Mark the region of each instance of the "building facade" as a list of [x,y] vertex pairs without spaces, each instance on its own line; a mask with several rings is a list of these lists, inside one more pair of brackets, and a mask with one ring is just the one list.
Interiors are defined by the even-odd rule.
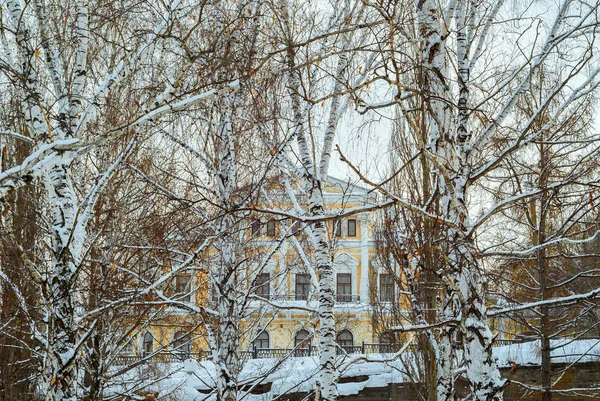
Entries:
[[[247,297],[240,321],[240,345],[243,350],[266,349],[307,349],[318,343],[317,283],[309,226],[288,216],[281,214],[255,213],[248,217],[240,234],[243,238],[243,252],[247,260],[241,263],[237,278],[241,295]],[[324,189],[324,197],[331,215],[343,215],[328,222],[335,281],[335,310],[339,347],[348,349],[382,341],[374,329],[372,317],[374,299],[392,304],[401,302],[395,281],[378,267],[376,260],[377,255],[374,234],[377,227],[374,212],[360,210],[376,201],[367,189],[331,177]],[[146,355],[161,348],[165,351],[173,350],[186,354],[210,349],[206,331],[201,319],[189,311],[168,307],[139,337],[137,348]],[[207,275],[191,272],[177,275],[170,284],[173,297],[190,304],[211,306],[214,290]],[[293,210],[282,197],[273,196],[270,204],[272,209]],[[207,256],[205,263],[218,270],[218,249]]]
[[[245,344],[249,347],[287,349],[315,345],[318,339],[317,289],[308,230],[299,227],[297,223],[270,219],[265,221],[258,220],[253,223],[250,235],[254,238],[255,247],[265,252],[278,246],[267,268],[260,272],[251,286],[254,294],[263,299],[254,301],[255,310],[250,316],[250,322],[261,320],[265,323],[255,329],[256,336]],[[346,216],[328,222],[335,281],[335,309],[339,344],[342,348],[379,341],[374,336],[371,317],[371,297],[374,278],[378,277],[373,262],[375,256],[374,221],[370,212],[346,214],[354,209],[359,209],[373,200],[366,189],[340,180],[330,178],[324,190],[324,197],[331,213]]]

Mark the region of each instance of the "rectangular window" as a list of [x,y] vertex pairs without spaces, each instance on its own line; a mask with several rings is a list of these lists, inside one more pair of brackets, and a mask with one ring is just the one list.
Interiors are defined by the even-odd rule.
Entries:
[[210,297],[209,301],[215,303],[218,301],[218,294],[216,285],[215,285],[211,283],[209,286],[210,290]]
[[261,297],[266,299],[270,299],[270,273],[262,273],[257,276],[254,282],[254,290],[255,294]]
[[341,219],[337,219],[332,221],[332,232],[334,237],[341,237],[342,235],[342,223]]
[[395,297],[395,286],[392,274],[380,274],[380,302],[393,302]]
[[276,222],[273,220],[269,220],[266,225],[266,235],[272,237],[274,237],[276,234]]
[[261,231],[262,225],[260,221],[261,220],[257,220],[253,221],[251,226],[252,236],[259,236],[261,235]]
[[337,302],[352,302],[352,279],[350,273],[337,273],[337,294],[336,298]]
[[294,222],[292,225],[292,234],[297,237],[298,237],[302,234],[301,223],[298,221],[294,221]]
[[348,219],[347,224],[347,235],[350,237],[355,237],[357,234],[357,220],[355,219]]
[[175,295],[177,300],[187,302],[191,301],[191,291],[190,287],[191,275],[177,275],[175,278]]
[[307,300],[310,289],[310,276],[307,274],[296,274],[295,289],[295,300]]

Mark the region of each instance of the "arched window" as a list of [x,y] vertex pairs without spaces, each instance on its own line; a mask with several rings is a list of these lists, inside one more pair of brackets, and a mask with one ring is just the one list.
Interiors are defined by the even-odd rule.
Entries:
[[144,334],[142,347],[143,351],[143,356],[147,356],[147,355],[152,353],[153,351],[153,347],[154,339],[151,333],[147,332]]
[[253,286],[254,293],[259,296],[266,299],[270,299],[270,273],[262,273],[257,275],[254,281]]
[[351,332],[347,330],[343,330],[338,333],[337,338],[337,342],[340,347],[344,348],[353,346],[353,336]]
[[256,338],[253,343],[253,346],[257,349],[268,349],[269,347],[269,335],[266,331],[262,331]]
[[174,334],[173,341],[173,348],[174,352],[184,359],[188,358],[191,351],[191,340],[190,335],[182,331],[179,331]]
[[308,349],[310,343],[312,339],[312,337],[308,331],[306,330],[301,330],[299,331],[298,331],[295,337],[295,348],[302,349]]

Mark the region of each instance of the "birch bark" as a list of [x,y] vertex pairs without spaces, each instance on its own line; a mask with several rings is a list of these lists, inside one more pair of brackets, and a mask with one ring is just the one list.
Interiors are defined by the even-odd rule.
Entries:
[[419,24],[419,31],[424,44],[422,58],[424,69],[422,87],[427,97],[424,107],[428,115],[428,150],[436,168],[433,172],[435,176],[440,199],[442,217],[452,224],[446,230],[444,241],[447,254],[447,264],[441,270],[445,286],[442,315],[446,321],[454,321],[460,325],[450,324],[445,327],[440,338],[438,368],[438,401],[454,399],[454,370],[455,350],[452,343],[462,337],[467,377],[475,400],[502,400],[502,382],[492,354],[492,336],[487,321],[482,273],[475,256],[476,251],[470,232],[469,212],[466,203],[470,170],[470,144],[471,136],[469,124],[469,81],[470,67],[468,55],[469,41],[468,35],[474,16],[476,4],[451,1],[448,5],[446,20],[456,20],[456,46],[458,95],[456,111],[456,124],[451,124],[448,104],[443,100],[451,98],[449,77],[447,66],[445,44],[448,34],[445,30],[439,5],[433,1],[417,2],[416,14]]
[[[344,76],[350,58],[346,51],[353,37],[353,31],[342,35],[340,54],[336,66],[332,91],[333,95],[328,111],[322,149],[311,148],[306,125],[308,106],[303,107],[300,96],[302,87],[300,70],[296,64],[296,55],[294,47],[288,5],[283,3],[282,8],[288,39],[287,60],[289,71],[289,84],[293,115],[293,134],[300,156],[301,184],[308,194],[307,217],[327,217],[327,206],[323,191],[326,183],[334,140],[340,118],[346,107],[341,102],[343,96],[339,94],[344,87]],[[318,280],[319,357],[319,371],[317,379],[317,398],[326,401],[336,401],[339,395],[337,385],[339,374],[336,364],[337,347],[336,336],[336,320],[334,312],[335,302],[335,281],[331,245],[326,220],[320,220],[310,225],[312,242],[315,252],[315,269]],[[360,4],[353,10],[348,1],[338,6],[338,18],[347,25],[360,20],[363,8]]]
[[220,204],[224,209],[226,214],[221,221],[221,231],[227,234],[219,240],[218,248],[220,255],[220,267],[217,274],[217,280],[219,324],[217,332],[217,401],[237,401],[237,378],[241,368],[239,358],[240,308],[238,296],[238,264],[235,249],[239,249],[235,227],[235,218],[232,210],[235,206],[236,172],[237,168],[231,110],[233,105],[231,99],[227,99],[222,106],[223,111],[217,137],[219,138],[219,172],[217,176],[218,189],[220,196]]
[[[449,158],[446,147],[449,133],[448,114],[448,107],[443,100],[449,97],[449,92],[445,48],[445,35],[442,18],[443,13],[439,8],[439,3],[432,1],[417,2],[415,13],[417,17],[419,37],[423,42],[421,59],[422,67],[420,78],[420,86],[424,94],[421,107],[427,127],[426,145],[433,158],[433,168],[431,172],[435,178],[436,189],[439,193],[441,212],[448,214],[450,207],[450,196],[448,187],[442,171],[443,165]],[[437,361],[437,401],[455,400],[455,384],[456,351],[453,343],[457,336],[457,324],[448,324],[441,332],[438,346]],[[460,305],[455,287],[446,285],[444,296],[439,305],[438,315],[451,322],[460,317]]]
[[[81,257],[83,239],[77,237],[82,232],[74,232],[77,222],[78,204],[71,175],[71,167],[73,160],[72,150],[67,147],[55,150],[54,156],[43,170],[43,180],[50,211],[49,231],[51,236],[51,264],[42,279],[44,299],[43,303],[45,330],[45,351],[42,363],[43,381],[42,387],[47,400],[75,400],[77,396],[77,326],[75,322],[76,314],[76,292],[77,272]],[[17,48],[21,63],[20,70],[26,78],[26,100],[22,108],[35,142],[45,142],[53,135],[57,135],[60,140],[73,139],[72,133],[66,128],[70,125],[65,121],[58,121],[55,134],[44,115],[44,110],[49,110],[44,104],[39,87],[40,83],[36,69],[30,62],[36,54],[31,44],[33,32],[29,29],[20,29],[16,32],[20,43]],[[23,17],[24,12],[18,1],[7,1],[10,16],[15,24]],[[64,87],[61,76],[54,75],[57,88]],[[47,54],[48,64],[55,65],[54,55]],[[46,26],[43,15],[38,14],[40,27]],[[38,11],[42,5],[35,3]]]
[[[317,382],[318,398],[327,401],[335,401],[338,397],[337,383],[338,377],[336,366],[336,330],[334,310],[335,302],[335,282],[329,237],[326,223],[321,221],[312,224],[311,228],[313,235],[313,245],[315,249],[316,271],[318,279],[318,296],[319,304],[318,308],[319,324],[319,363],[320,367]],[[302,182],[309,194],[308,205],[308,215],[312,217],[325,217],[325,203],[323,195],[323,181],[316,176],[316,167],[312,158],[304,127],[303,116],[297,90],[300,90],[300,78],[298,73],[292,73],[290,79],[291,83],[294,115],[296,141],[300,152],[303,173]],[[296,56],[292,53],[288,54],[290,65],[294,65],[293,58]],[[328,157],[325,158],[323,165],[328,165]],[[321,175],[327,172],[322,170]]]
[[[78,173],[75,167],[83,152],[81,142],[92,134],[85,125],[100,108],[105,107],[105,96],[116,83],[134,72],[133,65],[147,56],[152,45],[171,22],[179,1],[172,4],[146,43],[141,44],[136,55],[126,54],[100,85],[92,99],[86,99],[91,81],[87,79],[90,28],[88,0],[81,0],[64,6],[74,12],[74,26],[64,38],[60,29],[50,34],[50,27],[54,27],[56,10],[43,1],[35,0],[22,7],[21,0],[8,0],[2,4],[3,25],[1,34],[2,48],[7,51],[7,58],[2,54],[2,73],[11,77],[10,81],[21,82],[14,89],[23,99],[21,103],[22,117],[27,128],[18,136],[30,140],[34,145],[31,155],[20,165],[0,173],[0,202],[9,191],[38,179],[42,182],[47,218],[50,241],[48,252],[50,260],[40,268],[40,303],[43,313],[42,322],[34,322],[40,333],[36,333],[41,357],[41,391],[46,400],[75,400],[81,395],[78,386],[78,351],[83,339],[81,330],[82,298],[79,275],[87,240],[87,224],[95,202],[119,162],[129,154],[129,150],[119,155],[118,162],[98,178],[98,182],[83,199],[79,199],[74,176]],[[71,65],[65,70],[63,58],[71,54]],[[161,99],[166,101],[176,88],[170,87]],[[84,112],[84,100],[89,100],[88,109]],[[11,29],[5,30],[5,22],[11,24]],[[148,117],[140,123],[153,121]]]

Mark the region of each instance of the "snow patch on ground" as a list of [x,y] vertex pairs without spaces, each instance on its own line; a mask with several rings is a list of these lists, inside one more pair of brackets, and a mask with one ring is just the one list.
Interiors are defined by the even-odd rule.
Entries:
[[[600,340],[594,339],[578,340],[574,341],[570,339],[558,339],[551,341],[551,355],[553,363],[564,363],[587,362],[600,360]],[[525,343],[507,345],[495,348],[494,353],[499,367],[511,367],[513,363],[520,366],[533,365],[541,365],[541,350],[540,341],[534,341]]]
[[[261,384],[272,383],[270,391],[263,394],[247,394],[247,401],[262,401],[271,400],[274,396],[291,392],[308,392],[315,388],[318,370],[318,357],[299,357],[284,360],[272,359],[256,359],[247,361],[240,375],[240,386],[257,382]],[[411,353],[405,353],[402,360],[385,361],[387,355],[369,355],[369,361],[359,360],[365,356],[355,355],[339,361],[347,368],[341,376],[345,378],[366,376],[368,380],[346,383],[338,384],[340,396],[354,395],[366,388],[384,387],[391,383],[409,382],[409,378],[402,373],[405,369],[405,363],[412,363]],[[170,364],[168,368],[172,372],[167,379],[154,386],[154,391],[159,391],[161,395],[179,393],[178,398],[184,401],[212,401],[217,399],[214,394],[208,394],[215,385],[216,367],[211,361],[198,362],[188,361],[181,363]],[[553,363],[600,361],[600,340],[581,340],[560,339],[551,341]],[[498,367],[510,367],[514,364],[521,366],[540,365],[540,341],[509,345],[493,348]],[[348,364],[353,358],[357,360],[353,364]]]

